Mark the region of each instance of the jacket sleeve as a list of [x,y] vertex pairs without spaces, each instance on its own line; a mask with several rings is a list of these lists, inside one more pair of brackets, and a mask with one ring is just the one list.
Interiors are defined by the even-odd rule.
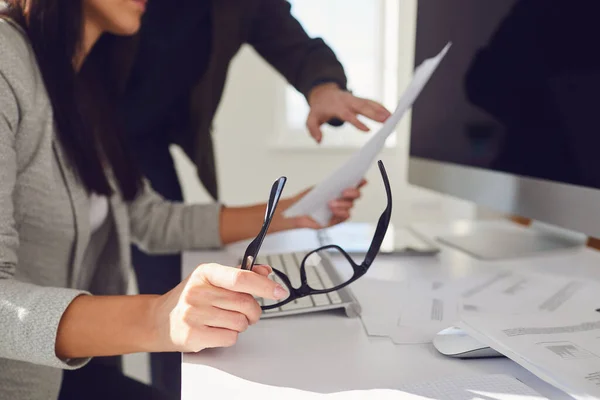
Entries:
[[[59,360],[54,353],[58,326],[65,311],[74,298],[85,293],[77,290],[36,286],[18,281],[15,277],[19,264],[18,256],[19,238],[14,212],[13,194],[17,178],[17,155],[15,143],[15,137],[20,118],[19,113],[20,108],[14,91],[0,69],[0,255],[0,358],[22,361],[58,368],[69,369],[82,366],[89,360]],[[4,51],[0,42],[0,52],[4,57],[11,54]]]
[[152,189],[149,183],[145,180],[143,189],[139,196],[128,205],[130,221],[130,229],[133,242],[141,249],[149,253],[160,254],[176,253],[189,250],[215,249],[221,247],[220,232],[220,205],[216,203],[187,205],[182,203],[171,202],[164,199]]
[[345,90],[347,83],[347,79],[343,67],[332,50],[319,38],[310,38],[301,25],[291,14],[291,5],[285,0],[259,0],[259,6],[250,24],[248,41],[263,58],[285,77],[290,84],[307,97],[315,84],[329,81],[337,83]]

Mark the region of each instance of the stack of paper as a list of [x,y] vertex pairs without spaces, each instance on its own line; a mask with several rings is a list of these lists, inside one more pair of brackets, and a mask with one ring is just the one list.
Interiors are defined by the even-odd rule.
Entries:
[[450,48],[450,43],[435,57],[424,61],[415,71],[413,79],[399,101],[397,108],[391,117],[387,120],[378,133],[336,171],[319,184],[310,192],[294,205],[284,212],[285,217],[308,215],[323,226],[327,226],[332,214],[327,206],[330,201],[339,197],[345,189],[358,185],[379,153],[383,148],[388,137],[395,129],[406,113],[411,107]]
[[524,273],[509,271],[500,271],[492,273],[482,273],[460,279],[453,279],[443,276],[415,279],[404,282],[385,282],[365,279],[361,282],[357,282],[353,290],[363,308],[361,318],[368,334],[372,336],[390,337],[396,344],[407,344],[430,343],[438,332],[446,328],[456,325],[464,312],[488,315],[512,315],[537,313],[550,314],[576,311],[598,297],[600,286],[596,283],[556,276],[533,273]]
[[[516,379],[505,375],[479,375],[464,377],[459,377],[402,386],[395,390],[387,389],[352,391],[324,394],[283,387],[278,387],[260,384],[241,379],[210,367],[198,365],[184,367],[183,376],[182,400],[197,399],[200,393],[206,398],[220,398],[233,400],[238,399],[245,400],[249,399],[274,400],[284,399],[289,400],[299,399],[306,400],[318,399],[327,400],[360,400],[364,399],[391,400],[421,400],[425,399],[452,400],[471,400],[479,398],[489,400],[508,400],[523,399],[532,400],[545,399],[541,395]],[[201,381],[201,390],[196,390],[189,382]]]
[[459,326],[476,339],[499,351],[550,384],[562,390],[569,395],[577,399],[600,399],[600,314],[593,309],[600,303],[594,304],[590,302],[578,312],[560,313],[539,313],[528,315],[504,316],[475,313],[465,313]]

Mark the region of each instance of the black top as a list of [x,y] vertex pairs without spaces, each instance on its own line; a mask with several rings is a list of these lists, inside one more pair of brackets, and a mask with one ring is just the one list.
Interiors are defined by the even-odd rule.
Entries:
[[211,51],[212,29],[211,0],[178,0],[175,7],[172,0],[154,0],[149,2],[142,23],[139,48],[124,96],[122,108],[129,139],[134,140],[136,146],[153,143],[155,139],[165,140],[169,129],[189,118],[188,102],[191,88],[203,75],[207,68]]

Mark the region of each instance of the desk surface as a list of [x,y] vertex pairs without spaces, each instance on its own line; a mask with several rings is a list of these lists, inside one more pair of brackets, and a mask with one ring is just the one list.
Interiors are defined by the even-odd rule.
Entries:
[[[358,389],[395,388],[403,384],[461,375],[504,373],[515,376],[545,396],[553,398],[568,398],[508,359],[457,360],[442,356],[430,345],[395,345],[389,339],[368,337],[360,320],[347,318],[343,313],[334,312],[264,320],[241,335],[237,345],[228,349],[217,349],[184,355],[182,371],[183,400],[195,399],[204,393],[218,393],[217,383],[202,380],[202,369],[213,368],[243,379],[269,385],[290,387],[324,393]],[[455,276],[465,276],[476,271],[497,267],[523,269],[599,279],[600,253],[585,248],[512,261],[486,262],[474,259],[456,250],[446,248],[436,257],[419,258],[386,256],[378,257],[367,276],[379,279],[402,281],[414,277],[445,273]],[[184,276],[188,274],[200,263],[212,261],[231,264],[236,258],[222,252],[206,253],[189,253],[184,256]],[[420,227],[420,232],[430,237],[473,229],[473,224],[458,223],[453,225]]]

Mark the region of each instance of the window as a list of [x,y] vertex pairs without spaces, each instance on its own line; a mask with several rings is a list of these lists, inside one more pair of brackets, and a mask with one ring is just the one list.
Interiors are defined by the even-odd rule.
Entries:
[[[397,0],[291,0],[293,14],[303,25],[310,36],[322,38],[334,51],[344,66],[348,79],[348,88],[357,96],[372,99],[380,102],[390,109],[395,108],[398,95],[398,45],[400,12]],[[288,85],[281,88],[281,103],[284,108],[279,115],[285,115],[285,121],[279,132],[278,144],[287,147],[314,147],[314,142],[307,132],[305,124],[309,109],[303,96]],[[348,124],[340,128],[324,126],[324,140],[322,146],[329,147],[359,147],[370,137]],[[379,124],[362,119],[373,130],[379,129]],[[395,145],[395,134],[388,140],[388,145]]]

